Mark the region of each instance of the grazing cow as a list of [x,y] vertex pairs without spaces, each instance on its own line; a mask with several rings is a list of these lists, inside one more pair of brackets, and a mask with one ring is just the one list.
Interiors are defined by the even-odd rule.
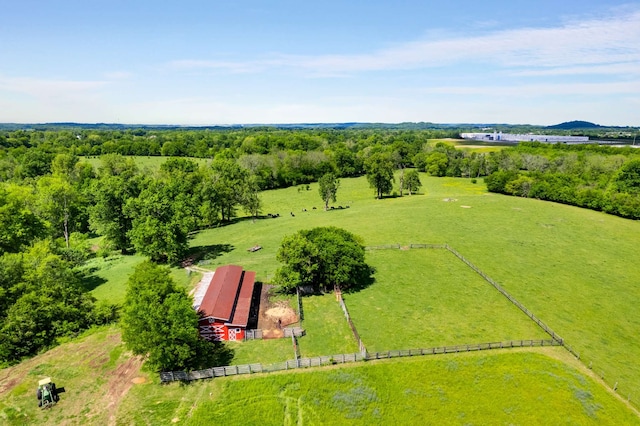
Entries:
[[315,206],[311,208],[314,210],[317,208]]
[[292,212],[290,212],[290,215],[293,217],[295,217],[295,214]]

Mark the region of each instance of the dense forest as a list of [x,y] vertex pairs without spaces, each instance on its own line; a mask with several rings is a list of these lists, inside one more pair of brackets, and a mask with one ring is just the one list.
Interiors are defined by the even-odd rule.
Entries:
[[[572,204],[635,219],[640,218],[640,151],[630,148],[618,148],[593,145],[548,145],[528,142],[491,153],[460,149],[441,139],[457,137],[461,129],[363,128],[323,128],[293,129],[254,127],[211,129],[111,129],[81,128],[0,130],[0,364],[14,362],[55,344],[58,338],[74,334],[90,326],[116,320],[118,307],[96,304],[87,291],[89,278],[80,267],[89,256],[107,254],[115,250],[125,253],[139,252],[157,263],[177,263],[187,255],[189,233],[233,220],[240,214],[257,217],[261,214],[260,190],[307,184],[328,176],[340,178],[366,175],[375,197],[415,190],[416,169],[430,175],[475,178],[485,177],[489,191]],[[170,157],[157,169],[141,170],[129,155]],[[87,239],[94,236],[103,236],[105,242],[98,253],[91,252]],[[100,165],[95,168],[84,158],[100,156]]]

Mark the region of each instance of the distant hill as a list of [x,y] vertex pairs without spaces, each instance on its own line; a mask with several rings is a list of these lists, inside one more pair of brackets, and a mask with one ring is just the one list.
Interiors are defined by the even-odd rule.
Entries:
[[572,130],[577,129],[590,129],[601,128],[605,127],[594,123],[585,121],[570,121],[569,122],[565,122],[555,125],[545,127],[549,129]]

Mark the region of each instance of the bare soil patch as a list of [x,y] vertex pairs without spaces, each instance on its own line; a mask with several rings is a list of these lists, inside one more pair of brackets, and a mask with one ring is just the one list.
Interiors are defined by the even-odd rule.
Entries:
[[274,286],[264,285],[260,297],[260,305],[258,321],[258,328],[263,330],[263,339],[276,338],[281,338],[283,334],[282,328],[298,322],[298,317],[294,309],[285,301],[272,301],[271,293],[273,292]]
[[117,406],[135,382],[134,379],[138,378],[143,360],[141,356],[133,356],[125,362],[119,365],[109,380],[107,394],[103,400],[104,410],[110,413],[109,420],[110,425],[115,424],[116,418]]

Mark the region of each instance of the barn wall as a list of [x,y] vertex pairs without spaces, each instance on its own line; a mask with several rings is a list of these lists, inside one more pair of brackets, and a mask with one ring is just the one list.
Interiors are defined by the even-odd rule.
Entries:
[[200,334],[205,340],[214,341],[225,341],[244,340],[245,334],[245,328],[235,326],[229,327],[224,322],[208,317],[199,320],[199,330]]

